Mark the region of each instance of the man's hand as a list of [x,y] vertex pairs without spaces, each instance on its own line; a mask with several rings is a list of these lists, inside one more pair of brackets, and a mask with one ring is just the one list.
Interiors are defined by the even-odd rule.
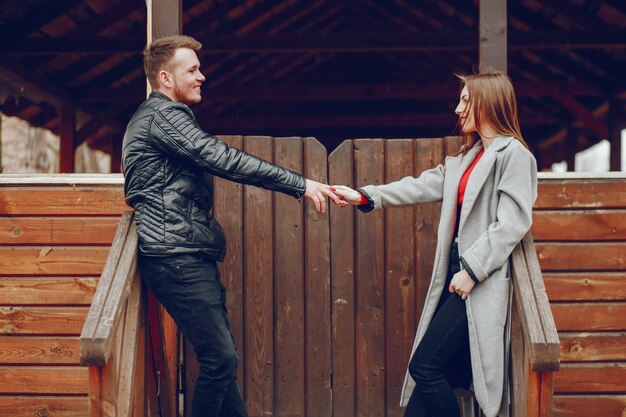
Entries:
[[467,299],[468,295],[473,288],[475,283],[472,279],[469,274],[466,270],[461,270],[454,275],[449,286],[449,292],[451,293],[456,292],[463,300]]
[[338,196],[332,191],[330,186],[325,184],[320,183],[312,180],[306,179],[306,187],[304,195],[307,199],[308,198],[313,201],[316,209],[319,212],[325,213],[326,209],[326,202],[325,197],[329,197],[335,204],[340,205],[344,204]]

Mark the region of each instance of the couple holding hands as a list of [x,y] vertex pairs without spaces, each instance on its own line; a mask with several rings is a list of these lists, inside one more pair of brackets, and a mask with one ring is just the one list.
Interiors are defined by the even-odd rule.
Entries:
[[341,185],[330,186],[309,180],[294,172],[232,148],[201,129],[188,105],[201,101],[201,86],[204,80],[196,53],[202,45],[189,36],[177,35],[156,40],[144,49],[144,69],[153,91],[130,120],[122,143],[126,202],[135,209],[139,237],[138,268],[142,278],[193,345],[201,367],[192,400],[191,417],[239,417],[248,415],[235,379],[238,358],[225,305],[225,292],[216,263],[225,259],[225,234],[211,213],[213,198],[212,175],[312,200],[318,211],[324,211],[327,197],[340,206],[353,205],[364,211],[442,201],[434,264],[430,285],[417,331],[400,402],[407,417],[439,417],[460,416],[453,388],[472,388],[485,416],[508,415],[509,396],[508,375],[511,294],[509,256],[530,228],[537,187],[537,165],[520,132],[515,94],[509,77],[498,72],[459,76],[462,87],[456,111],[463,141],[458,153],[447,157],[444,164],[386,185],[367,185],[357,190]]

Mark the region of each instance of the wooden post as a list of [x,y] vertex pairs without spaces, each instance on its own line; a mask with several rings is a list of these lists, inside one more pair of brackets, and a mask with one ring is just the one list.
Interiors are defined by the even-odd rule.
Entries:
[[111,159],[110,166],[110,173],[120,173],[121,169],[122,147],[121,138],[117,132],[115,133],[110,133],[108,138],[110,143],[110,155]]
[[[160,387],[170,393],[169,398],[161,392],[161,406],[173,414],[178,414],[178,407],[179,403],[177,399],[176,376],[172,361],[176,361],[178,368],[179,364],[176,359],[178,340],[177,328],[173,320],[164,309],[159,308],[158,321],[154,322],[154,317],[150,317],[149,326],[151,332],[157,329],[161,331],[161,346],[153,345],[153,349],[161,349],[164,356],[161,372],[165,371]],[[182,33],[183,14],[182,9],[182,0],[146,0],[147,12],[147,44],[158,38]],[[150,94],[151,89],[147,81],[147,88],[146,97]],[[151,341],[156,344],[156,339]],[[114,150],[111,157],[115,155]]]
[[60,111],[60,147],[59,151],[60,161],[60,173],[70,173],[74,172],[74,153],[75,149],[74,145],[75,127],[75,114],[76,112],[74,107],[67,105],[62,105]]
[[621,171],[621,130],[626,127],[626,123],[623,114],[619,98],[613,93],[608,103],[610,106],[608,116],[608,130],[610,145],[610,171]]
[[507,74],[507,7],[506,0],[480,0],[479,8],[480,22],[479,45],[479,69],[481,73],[490,70],[497,70]]
[[149,43],[158,38],[182,33],[182,0],[147,0],[147,41]]
[[564,141],[564,150],[565,158],[567,165],[567,172],[575,172],[575,156],[578,150],[578,147],[580,131],[581,130],[573,128],[569,129],[568,133]]

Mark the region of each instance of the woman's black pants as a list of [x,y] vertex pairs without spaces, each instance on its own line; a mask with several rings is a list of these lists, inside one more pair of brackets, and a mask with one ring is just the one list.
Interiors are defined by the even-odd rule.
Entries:
[[447,281],[434,316],[424,336],[420,342],[410,361],[409,372],[416,384],[404,414],[405,417],[454,417],[461,416],[453,389],[459,387],[468,388],[472,379],[470,358],[468,326],[465,301],[455,293],[449,293],[448,287],[453,275],[460,270],[459,263],[458,246],[454,244],[451,251],[450,265],[448,270]]

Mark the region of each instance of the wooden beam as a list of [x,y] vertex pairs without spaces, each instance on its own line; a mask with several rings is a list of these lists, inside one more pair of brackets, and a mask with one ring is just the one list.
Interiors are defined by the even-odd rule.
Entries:
[[74,157],[75,145],[74,141],[75,135],[75,120],[76,110],[74,107],[67,105],[63,105],[60,110],[60,117],[61,121],[60,128],[60,147],[59,151],[60,161],[60,173],[74,173]]
[[84,3],[84,0],[57,0],[41,4],[30,8],[28,13],[21,18],[6,25],[0,32],[0,38],[5,39],[11,39],[11,43],[15,39],[19,38],[41,29],[41,28],[59,17],[64,15],[71,9],[79,4]]
[[[449,129],[443,135],[454,129],[457,118],[452,112],[441,113],[375,114],[346,115],[308,116],[247,116],[243,115],[235,116],[215,116],[210,114],[210,110],[198,114],[197,117],[210,132],[215,134],[240,133],[238,129],[298,129],[298,134],[306,134],[307,131],[325,128],[362,128],[366,127],[379,128],[386,127],[390,128],[440,126]],[[522,124],[553,124],[557,125],[563,123],[561,119],[548,117],[540,118],[525,118],[522,114],[520,118]]]
[[[459,93],[457,82],[447,84],[434,83],[428,84],[402,83],[388,84],[318,85],[275,85],[271,86],[259,85],[221,85],[213,87],[203,86],[203,101],[234,102],[243,101],[250,102],[267,101],[271,102],[333,100],[337,101],[362,100],[437,99],[456,99]],[[526,81],[515,82],[517,97],[541,97],[564,93],[574,96],[604,96],[607,90],[601,85],[589,82],[573,81],[558,82]],[[87,103],[122,102],[126,103],[133,97],[141,97],[144,87],[143,83],[134,83],[120,88],[97,87],[81,90],[81,102]]]
[[607,126],[582,104],[570,95],[566,94],[558,94],[554,96],[568,111],[583,122],[597,137],[597,139],[607,139],[609,135]]
[[[11,95],[18,97],[25,97],[33,103],[38,103],[45,102],[57,108],[61,108],[65,106],[76,108],[76,123],[79,124],[91,117],[100,113],[99,111],[93,109],[87,104],[83,103],[78,107],[74,96],[64,88],[58,86],[46,78],[31,70],[23,65],[18,61],[10,58],[0,56],[0,86],[4,89]],[[116,129],[120,130],[120,124],[113,119],[108,119],[102,123]]]
[[480,24],[479,28],[480,32],[479,51],[479,71],[484,72],[495,70],[507,73],[507,11],[506,0],[479,0],[479,6]]
[[[425,51],[430,52],[453,51],[473,51],[478,49],[477,33],[473,31],[435,31],[424,33],[371,34],[312,35],[207,35],[197,37],[203,44],[202,54],[247,53],[273,52],[288,53],[315,52],[348,52]],[[135,37],[88,36],[84,37],[24,38],[0,44],[0,54],[16,55],[103,54],[130,53],[141,54],[145,40]],[[599,49],[614,49],[623,50],[626,46],[626,31],[589,32],[585,31],[541,31],[523,32],[519,31],[508,33],[508,50]],[[484,40],[486,47],[488,41],[495,42],[494,36],[506,36],[505,28],[491,29],[499,31]],[[156,31],[161,33],[163,28]]]

